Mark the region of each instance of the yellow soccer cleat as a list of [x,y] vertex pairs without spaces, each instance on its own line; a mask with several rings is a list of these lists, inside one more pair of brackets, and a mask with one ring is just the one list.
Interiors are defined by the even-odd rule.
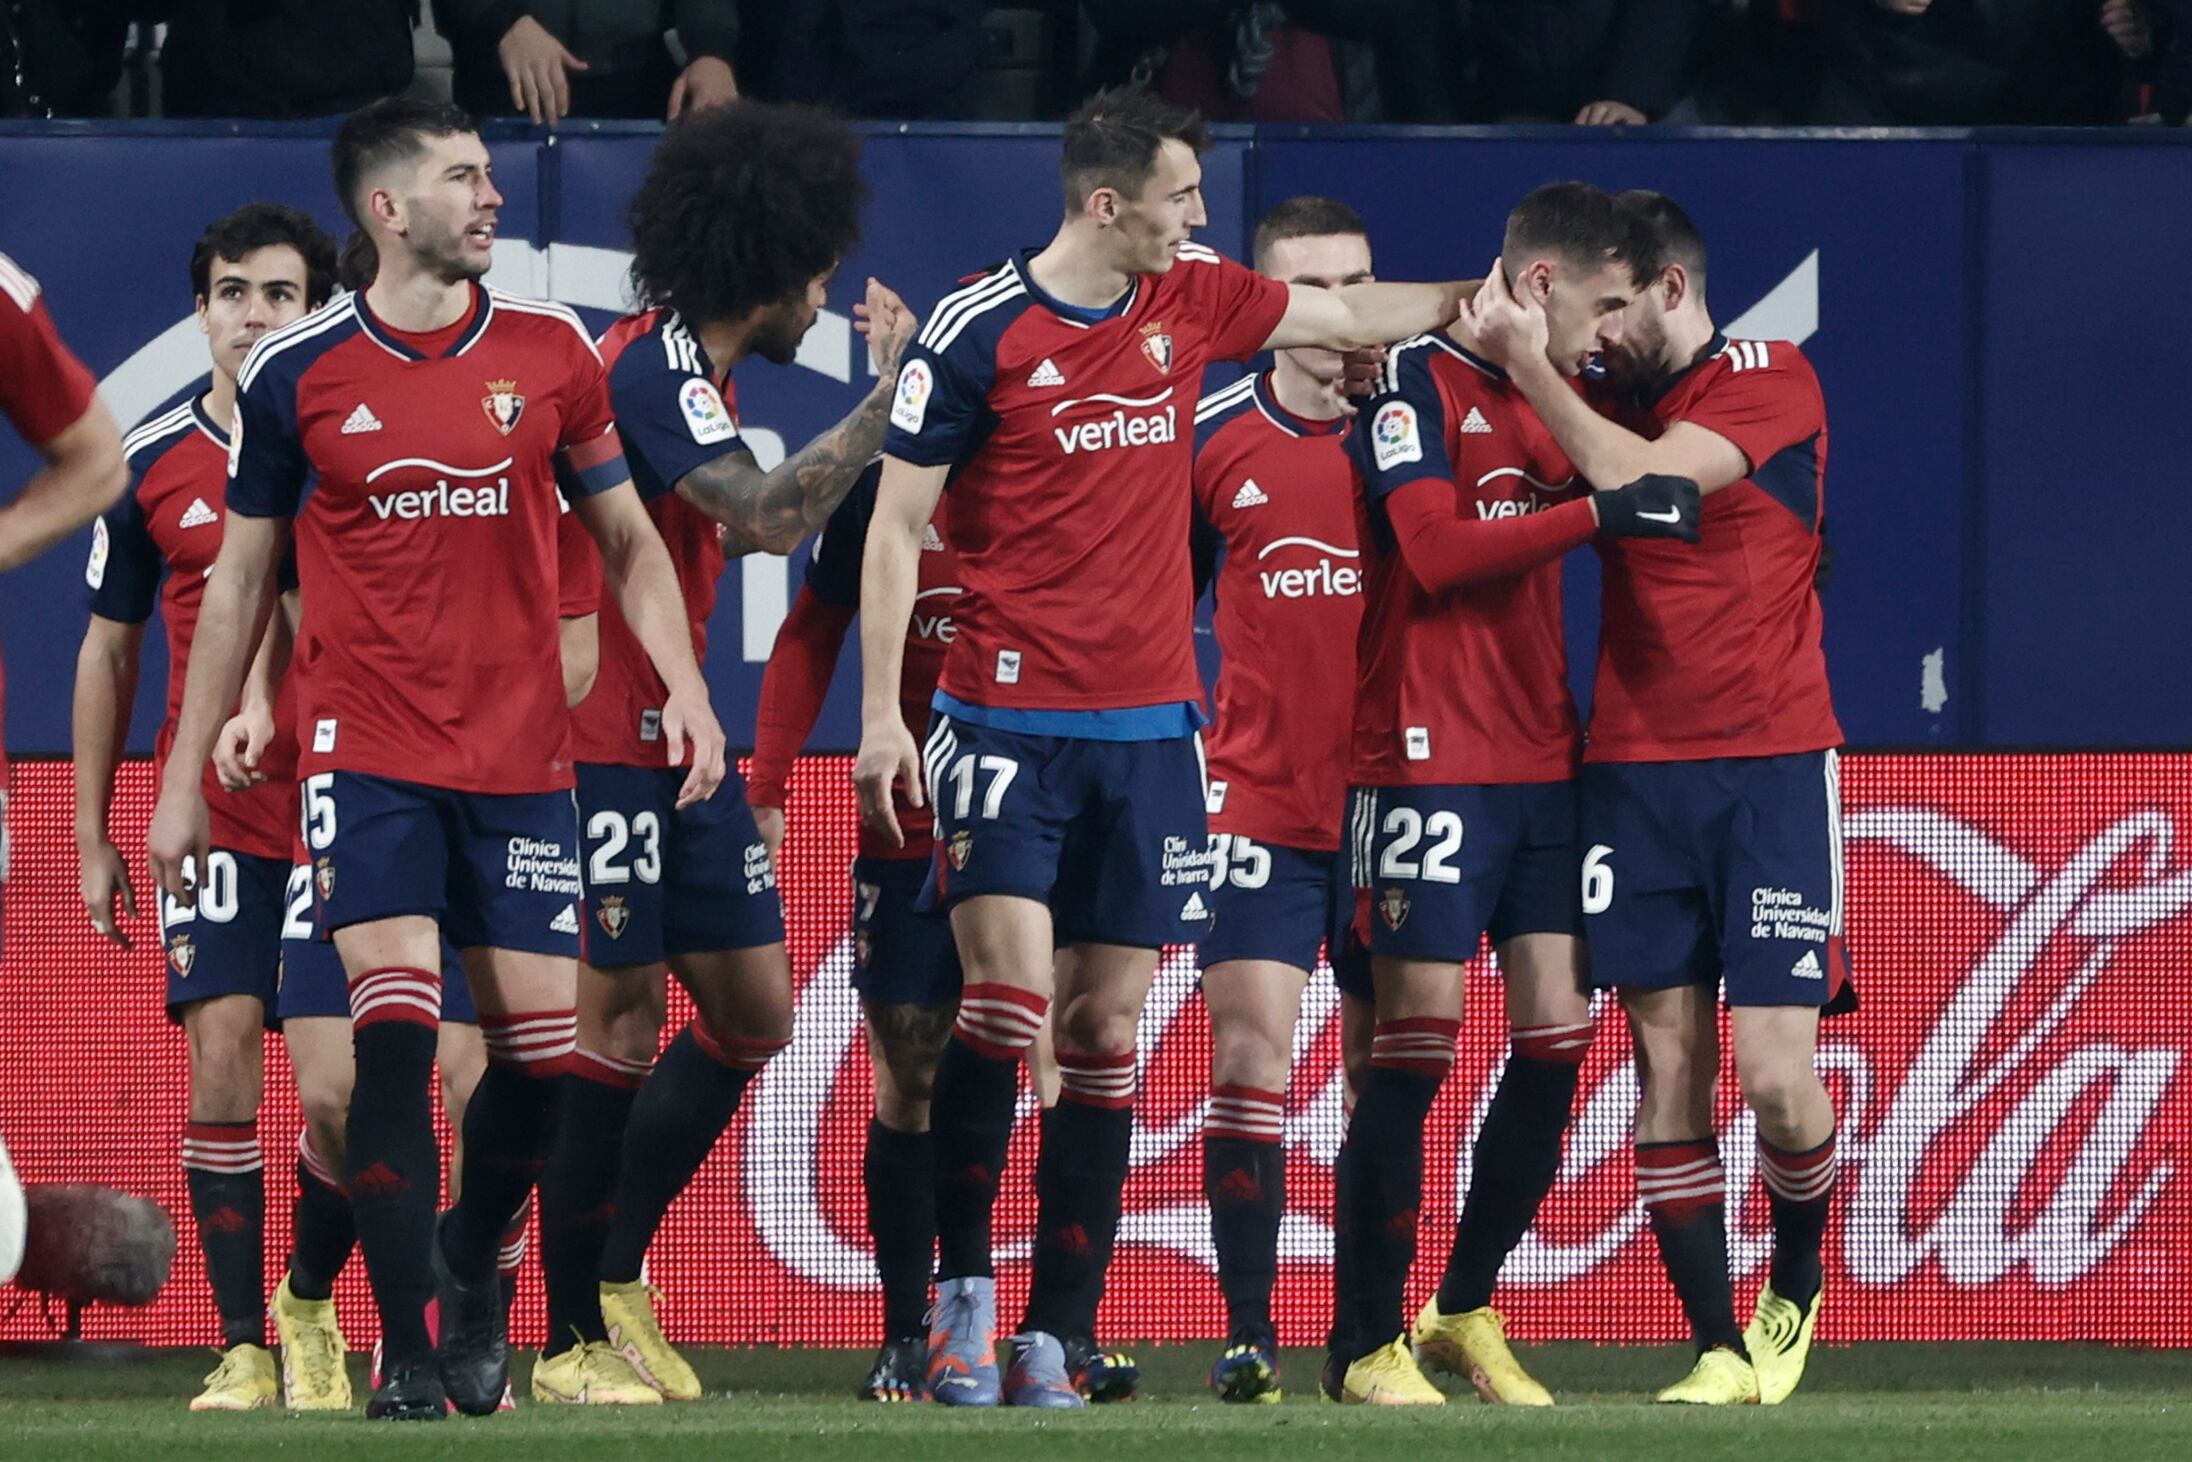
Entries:
[[353,1392],[345,1364],[347,1349],[332,1300],[309,1302],[295,1297],[286,1272],[269,1306],[281,1353],[280,1375],[282,1403],[287,1409],[301,1411],[341,1411],[353,1407]]
[[575,1344],[556,1356],[538,1356],[532,1375],[531,1396],[537,1403],[576,1405],[661,1405],[663,1397],[632,1370],[626,1359],[606,1342]]
[[205,1390],[190,1402],[190,1411],[245,1411],[275,1407],[279,1391],[278,1371],[272,1354],[258,1344],[240,1343],[223,1352],[220,1363],[205,1379]]
[[1546,1407],[1556,1404],[1549,1392],[1526,1372],[1514,1355],[1505,1336],[1503,1316],[1489,1306],[1450,1316],[1440,1313],[1435,1296],[1427,1301],[1415,1322],[1411,1336],[1412,1350],[1419,1363],[1469,1381],[1483,1401],[1494,1404]]
[[1781,1404],[1796,1388],[1804,1372],[1820,1309],[1823,1289],[1815,1293],[1807,1310],[1799,1311],[1794,1303],[1777,1295],[1769,1284],[1761,1289],[1753,1315],[1744,1337],[1757,1377],[1761,1404]]
[[1446,1396],[1423,1376],[1404,1338],[1399,1338],[1352,1362],[1342,1381],[1342,1401],[1351,1404],[1390,1405],[1445,1405]]
[[631,1370],[664,1399],[674,1401],[698,1401],[703,1391],[696,1373],[664,1336],[654,1311],[655,1290],[643,1281],[621,1284],[601,1284],[599,1294],[611,1349],[620,1353]]
[[1656,1393],[1655,1402],[1669,1404],[1718,1405],[1758,1404],[1760,1398],[1758,1377],[1751,1363],[1727,1347],[1715,1347],[1700,1355],[1691,1373],[1681,1381]]

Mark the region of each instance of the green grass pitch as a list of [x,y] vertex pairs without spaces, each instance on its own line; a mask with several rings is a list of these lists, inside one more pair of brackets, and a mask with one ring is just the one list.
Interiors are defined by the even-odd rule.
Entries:
[[634,1457],[657,1462],[814,1462],[842,1457],[898,1462],[1030,1462],[1136,1458],[1263,1462],[1276,1458],[1448,1462],[1507,1457],[1712,1459],[1920,1459],[1924,1461],[2192,1458],[2192,1353],[2031,1344],[1875,1345],[1816,1350],[1804,1388],[1784,1407],[1704,1412],[1645,1405],[1650,1390],[1683,1372],[1687,1354],[1672,1347],[1605,1348],[1574,1344],[1528,1347],[1524,1357],[1563,1403],[1552,1413],[1495,1410],[1462,1393],[1446,1409],[1376,1410],[1319,1404],[1313,1352],[1286,1353],[1287,1402],[1279,1406],[1222,1407],[1202,1384],[1214,1345],[1141,1346],[1146,1400],[1079,1413],[957,1412],[931,1406],[882,1407],[851,1399],[868,1355],[849,1351],[697,1350],[692,1357],[711,1394],[701,1403],[644,1410],[560,1410],[523,1405],[515,1415],[410,1426],[368,1425],[358,1413],[338,1417],[190,1415],[184,1408],[211,1353],[168,1351],[134,1367],[77,1367],[0,1357],[0,1460],[172,1459],[521,1457],[526,1462]]

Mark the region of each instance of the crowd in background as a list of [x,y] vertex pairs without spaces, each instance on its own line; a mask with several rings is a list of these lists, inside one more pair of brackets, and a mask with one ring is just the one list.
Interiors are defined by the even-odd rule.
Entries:
[[0,12],[0,116],[326,117],[405,89],[451,98],[480,117],[662,118],[738,95],[815,102],[868,118],[1022,120],[1059,118],[1094,87],[1135,78],[1218,121],[1896,126],[2183,124],[2192,108],[2192,0],[1004,0],[103,0],[11,0]]

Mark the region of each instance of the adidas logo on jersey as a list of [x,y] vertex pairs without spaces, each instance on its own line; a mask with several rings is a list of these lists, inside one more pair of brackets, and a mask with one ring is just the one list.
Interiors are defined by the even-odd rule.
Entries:
[[203,498],[195,498],[179,520],[178,527],[184,529],[215,524],[219,522],[219,517]]
[[1181,910],[1179,917],[1185,921],[1202,921],[1209,918],[1209,910],[1199,892],[1192,892]]
[[1232,508],[1241,509],[1267,504],[1269,500],[1267,495],[1252,478],[1243,483],[1232,500]]
[[1479,407],[1472,406],[1459,429],[1462,434],[1489,434],[1493,432],[1493,428]]
[[1816,951],[1807,951],[1792,967],[1790,972],[1792,977],[1801,979],[1816,980],[1825,978],[1823,967]]
[[367,405],[360,403],[347,418],[340,429],[340,434],[347,435],[374,432],[382,429],[382,423],[370,410]]
[[549,926],[552,932],[576,935],[579,929],[575,906],[566,904]]
[[945,550],[945,544],[932,522],[924,527],[922,547],[923,552],[940,552]]
[[1046,356],[1027,380],[1027,385],[1032,388],[1063,387],[1066,383],[1066,379],[1053,360]]

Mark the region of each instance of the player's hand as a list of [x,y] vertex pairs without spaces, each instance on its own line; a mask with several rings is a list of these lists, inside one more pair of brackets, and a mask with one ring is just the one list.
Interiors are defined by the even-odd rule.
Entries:
[[1548,327],[1542,306],[1525,289],[1519,298],[1510,285],[1503,266],[1496,261],[1483,284],[1453,328],[1457,337],[1495,364],[1511,371],[1517,363],[1543,357],[1548,345]]
[[679,809],[709,800],[727,777],[727,740],[708,700],[704,685],[692,689],[671,692],[663,706],[662,727],[670,767],[682,763],[688,741],[691,747],[691,767],[675,805]]
[[906,798],[914,808],[926,805],[918,745],[902,720],[894,717],[889,723],[865,727],[852,773],[863,825],[887,835],[894,847],[904,847],[905,837],[894,812],[894,790],[902,784]]
[[96,843],[80,847],[80,890],[93,927],[98,934],[124,949],[131,949],[131,941],[120,928],[115,913],[115,899],[119,897],[123,914],[134,921],[138,916],[134,892],[122,854],[111,842],[103,839]]
[[782,807],[757,805],[750,808],[773,865],[777,862],[784,839],[786,826],[785,812]]
[[1890,13],[1905,16],[1915,16],[1923,14],[1930,6],[1932,0],[1875,0],[1875,4],[1881,9]]
[[1594,493],[1590,499],[1596,511],[1601,533],[1609,537],[1674,539],[1691,544],[1699,542],[1702,495],[1696,482],[1688,478],[1653,474],[1644,476],[1620,488]]
[[905,347],[911,342],[918,327],[918,318],[897,294],[871,276],[867,281],[865,299],[853,305],[854,328],[867,338],[875,373],[886,390],[894,387]]
[[590,64],[576,58],[553,34],[530,16],[522,16],[503,35],[496,49],[509,84],[513,109],[526,114],[535,123],[555,123],[571,112],[571,100],[567,72],[584,72]]
[[1614,100],[1599,100],[1588,104],[1582,108],[1574,119],[1574,125],[1648,125],[1649,119],[1645,114],[1626,103]]
[[2104,0],[2099,13],[2100,26],[2128,59],[2142,59],[2151,54],[2153,47],[2151,22],[2144,5],[2138,0]]
[[666,120],[673,121],[694,110],[736,102],[740,95],[731,66],[722,57],[702,56],[694,59],[679,75],[669,94]]
[[1381,387],[1388,354],[1386,347],[1381,345],[1361,348],[1342,353],[1340,376],[1335,384],[1345,413],[1352,415],[1355,409],[1349,398],[1367,397],[1376,393]]
[[206,867],[211,844],[207,806],[201,786],[194,781],[186,790],[162,790],[147,836],[148,861],[153,884],[185,907],[195,907],[195,872]]
[[223,787],[230,792],[241,792],[266,779],[264,773],[258,770],[260,759],[276,733],[270,709],[246,705],[225,723],[218,734],[213,753],[213,762]]

